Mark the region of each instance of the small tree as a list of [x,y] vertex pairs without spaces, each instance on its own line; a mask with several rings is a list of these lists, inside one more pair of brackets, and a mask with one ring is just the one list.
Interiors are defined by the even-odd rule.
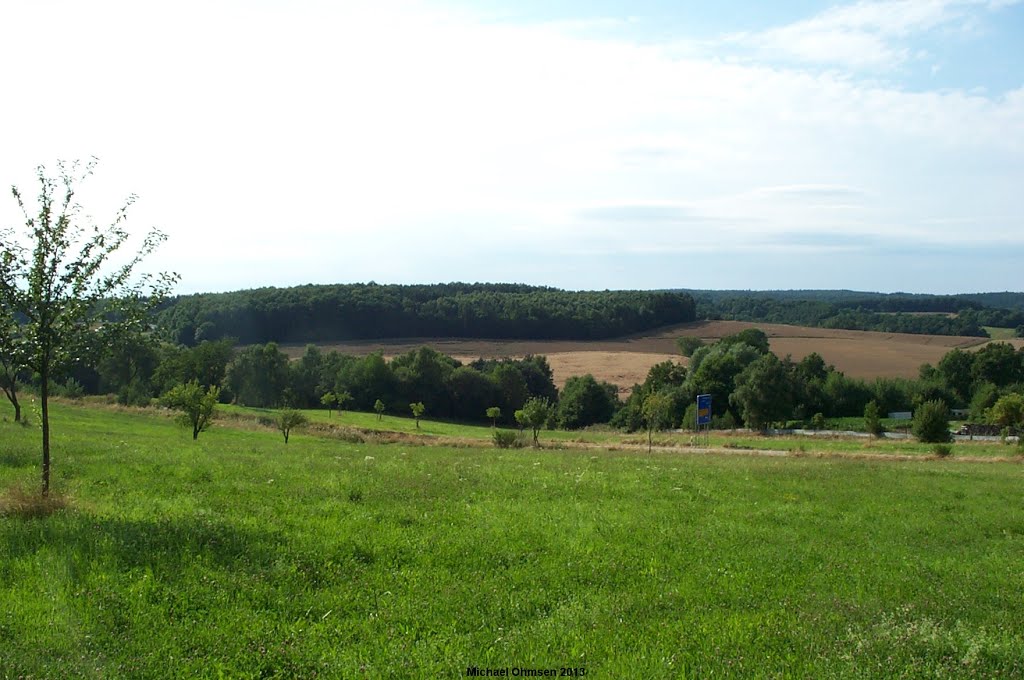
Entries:
[[702,338],[691,336],[684,336],[676,339],[677,346],[681,354],[686,357],[691,357],[695,351],[704,345]]
[[414,403],[410,403],[410,408],[416,424],[416,428],[419,429],[420,427],[420,418],[425,411],[425,405],[421,402],[416,402]]
[[532,430],[533,438],[533,445],[539,448],[539,430],[544,427],[552,413],[552,408],[547,398],[533,397],[525,403],[522,409],[516,412],[516,418],[523,426],[528,427]]
[[83,167],[58,163],[59,179],[49,178],[44,167],[37,168],[39,188],[36,213],[31,215],[19,189],[12,187],[12,193],[24,217],[25,231],[19,236],[11,230],[0,230],[0,313],[24,319],[15,338],[26,366],[38,375],[41,413],[42,456],[42,495],[48,495],[50,476],[50,442],[49,399],[53,380],[65,370],[87,358],[95,359],[99,349],[109,344],[110,336],[143,333],[148,313],[167,295],[177,276],[163,273],[154,280],[147,276],[133,278],[135,267],[167,237],[154,229],[145,236],[135,255],[112,263],[130,237],[123,225],[135,197],[130,197],[108,226],[82,225],[82,208],[75,201],[76,185],[93,173],[95,160]]
[[923,403],[914,414],[913,425],[913,433],[921,441],[927,443],[945,443],[950,441],[949,420],[949,413],[946,404],[939,400],[931,400]]
[[342,412],[353,400],[352,395],[347,391],[342,391],[337,393],[336,392],[337,404],[337,409],[339,412],[339,417],[341,416]]
[[338,403],[338,397],[332,392],[326,392],[321,398],[321,403],[328,409],[330,418],[333,409]]
[[884,432],[884,427],[882,426],[878,403],[873,399],[866,404],[864,411],[864,427],[867,432],[876,437],[880,437]]
[[308,422],[307,417],[300,411],[293,409],[282,409],[278,414],[276,420],[276,425],[283,435],[286,445],[289,440],[291,430]]
[[653,433],[655,429],[661,430],[668,426],[671,417],[672,401],[668,395],[663,393],[652,393],[643,400],[642,413],[648,434],[649,452],[651,452],[653,444]]
[[384,403],[381,399],[377,399],[374,405],[374,409],[377,415],[377,420],[381,422],[385,407]]
[[826,421],[823,413],[818,412],[813,415],[811,419],[811,426],[813,430],[818,431],[823,430],[825,427]]
[[4,309],[0,306],[0,388],[14,408],[14,422],[21,422],[21,405],[17,397],[17,384],[18,376],[25,367],[22,355],[22,347],[18,340],[19,332],[17,324],[12,315],[6,314]]
[[162,403],[169,408],[183,412],[178,419],[179,423],[192,429],[193,440],[197,439],[200,432],[205,431],[209,426],[214,416],[220,390],[218,386],[210,386],[205,392],[198,381],[194,380],[188,383],[177,385],[162,396]]
[[496,421],[501,415],[501,410],[498,406],[493,406],[486,409],[486,416],[492,419],[492,428],[496,428]]

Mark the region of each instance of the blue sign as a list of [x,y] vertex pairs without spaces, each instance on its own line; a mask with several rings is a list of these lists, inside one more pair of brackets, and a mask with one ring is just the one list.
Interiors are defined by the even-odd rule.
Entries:
[[712,419],[711,402],[712,395],[709,394],[697,395],[697,425],[703,425],[710,424]]

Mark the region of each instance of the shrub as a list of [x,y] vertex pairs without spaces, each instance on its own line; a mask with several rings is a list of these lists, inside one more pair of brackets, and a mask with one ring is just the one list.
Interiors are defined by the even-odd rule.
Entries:
[[721,416],[713,416],[711,426],[712,429],[719,430],[735,430],[737,426],[736,420],[731,411],[727,411]]
[[493,434],[493,440],[496,448],[508,449],[509,448],[521,448],[525,445],[522,438],[517,432],[506,430],[496,430]]
[[946,443],[950,441],[949,420],[949,414],[946,404],[939,400],[934,400],[923,403],[914,414],[913,425],[913,433],[921,441],[927,443]]
[[879,407],[876,401],[872,400],[865,406],[864,413],[864,425],[867,432],[876,437],[880,437],[884,432],[884,428],[882,425],[879,411]]
[[819,412],[813,415],[811,419],[811,428],[816,431],[824,430],[826,423],[823,413]]
[[686,357],[691,357],[695,351],[705,345],[702,339],[698,337],[688,336],[684,336],[676,339],[677,346],[681,354]]
[[58,384],[52,387],[52,395],[74,400],[79,400],[84,396],[85,392],[83,385],[77,380],[73,378],[70,378],[62,384]]
[[695,402],[688,405],[682,419],[681,428],[691,431],[695,431],[697,427],[696,423],[697,415],[697,407]]
[[948,457],[952,455],[952,446],[948,444],[935,444],[932,449],[933,454],[941,458]]

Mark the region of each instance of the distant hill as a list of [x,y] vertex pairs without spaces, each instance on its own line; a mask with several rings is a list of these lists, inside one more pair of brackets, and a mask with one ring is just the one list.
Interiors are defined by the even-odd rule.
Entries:
[[682,289],[696,300],[698,318],[791,324],[831,328],[942,335],[988,336],[984,326],[1016,329],[1024,324],[1024,293],[995,293],[948,295],[893,293],[889,294],[843,290],[784,290],[776,291],[702,290]]
[[309,285],[180,296],[169,301],[159,313],[158,322],[169,337],[188,346],[203,340],[230,337],[247,344],[273,341],[293,343],[408,337],[555,340],[599,340],[648,331],[657,327],[703,319],[717,319],[856,330],[987,337],[984,327],[1024,328],[1024,293],[1007,292],[953,295],[882,293],[845,290],[769,290],[571,291],[519,284],[459,283],[416,285],[370,284]]
[[1001,308],[1020,311],[1024,311],[1024,293],[1018,292],[992,292],[990,293],[962,294],[957,297],[980,302],[984,306],[995,308]]
[[207,339],[234,337],[241,343],[338,341],[349,339],[439,337],[587,340],[615,337],[696,319],[696,304],[687,293],[638,291],[592,291],[576,292],[515,284],[454,283],[425,285],[385,285],[373,284],[309,285],[286,288],[264,288],[226,293],[189,295],[173,299],[159,312],[158,323],[173,340],[188,345]]

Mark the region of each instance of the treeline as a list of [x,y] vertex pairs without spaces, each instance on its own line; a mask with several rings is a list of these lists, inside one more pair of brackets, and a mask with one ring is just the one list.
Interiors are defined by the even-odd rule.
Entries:
[[981,423],[990,419],[993,406],[1004,396],[1024,393],[1024,348],[1016,350],[1008,343],[991,343],[976,352],[950,351],[936,366],[922,365],[918,379],[880,378],[870,381],[848,377],[813,353],[799,361],[770,353],[767,336],[758,329],[749,329],[693,351],[688,371],[670,361],[653,367],[644,383],[633,387],[632,394],[611,422],[626,429],[641,429],[645,424],[644,406],[651,395],[661,395],[671,401],[670,418],[677,426],[694,427],[697,394],[711,394],[714,426],[727,428],[742,424],[755,428],[794,421],[810,424],[818,413],[825,417],[862,417],[872,401],[879,412],[914,411],[927,402],[941,402],[947,408],[969,408],[971,418]]
[[[114,393],[123,404],[146,405],[184,384],[218,388],[221,401],[259,407],[315,408],[334,403],[340,408],[408,415],[412,404],[423,404],[429,417],[514,425],[514,414],[534,398],[551,405],[546,425],[570,429],[606,422],[629,431],[650,428],[655,417],[658,428],[693,427],[697,394],[711,394],[715,427],[728,428],[744,425],[754,428],[795,421],[809,423],[820,417],[861,417],[870,403],[878,412],[913,411],[929,402],[941,402],[947,408],[968,408],[973,421],[1019,425],[1024,415],[992,415],[1001,399],[1024,394],[1024,352],[1004,343],[991,343],[973,353],[954,349],[935,365],[922,365],[918,379],[882,378],[871,381],[849,378],[814,353],[798,361],[774,355],[762,330],[749,329],[706,346],[693,348],[689,368],[671,360],[656,364],[624,403],[618,399],[618,388],[587,375],[571,377],[560,392],[554,384],[551,368],[543,355],[519,359],[479,360],[465,364],[425,346],[387,361],[380,353],[357,357],[308,346],[300,358],[290,361],[274,342],[235,349],[233,339],[201,342],[192,347],[154,342],[152,338],[136,338],[108,347],[102,361],[63,377],[56,393],[74,397],[86,393]],[[18,380],[31,384],[33,376],[22,373]]]
[[[360,358],[308,345],[302,357],[291,361],[274,342],[237,349],[232,338],[198,343],[192,347],[137,339],[130,343],[111,347],[95,366],[82,366],[59,379],[56,394],[73,397],[88,394],[114,394],[121,404],[144,406],[178,386],[195,382],[204,389],[218,387],[220,402],[257,407],[320,408],[327,393],[342,397],[340,407],[372,412],[380,401],[385,412],[408,415],[410,402],[423,402],[433,417],[484,422],[488,407],[497,407],[502,411],[501,422],[510,422],[515,412],[534,396],[556,404],[558,397],[550,366],[544,356],[528,356],[522,359],[478,360],[467,365],[425,346],[387,361],[379,352]],[[33,376],[22,374],[19,381],[31,384]]]
[[190,295],[171,300],[158,314],[157,323],[170,340],[191,347],[203,341],[231,337],[243,344],[274,342],[295,343],[392,337],[448,337],[538,339],[601,339],[645,331],[664,325],[693,321],[697,317],[694,299],[685,293],[629,291],[575,292],[514,284],[486,284],[384,285],[372,284],[310,285],[287,288],[265,288],[228,293]]
[[849,292],[809,291],[750,292],[732,291],[694,291],[698,317],[705,319],[721,319],[809,326],[852,330],[987,337],[985,326],[1019,329],[1024,326],[1024,311],[984,306],[981,302],[961,296],[885,295],[857,297]]

